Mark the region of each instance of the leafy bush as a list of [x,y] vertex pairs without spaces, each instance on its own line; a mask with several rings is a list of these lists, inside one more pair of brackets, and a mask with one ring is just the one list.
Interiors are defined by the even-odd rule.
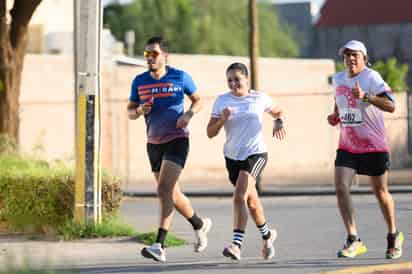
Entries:
[[[398,64],[396,57],[391,57],[385,62],[381,60],[373,64],[372,68],[380,73],[382,77],[385,81],[391,88],[394,92],[405,91],[409,91],[407,83],[407,77],[409,69],[408,64]],[[345,69],[344,63],[340,62],[336,62],[335,67],[336,71],[341,71]]]
[[[50,164],[44,161],[30,159],[16,154],[4,154],[0,156],[0,221],[6,222],[11,229],[22,231],[49,232],[56,232],[58,228],[73,217],[74,195],[75,178],[73,170],[66,167],[61,164]],[[102,204],[104,214],[110,214],[115,212],[120,206],[121,193],[119,180],[106,174],[103,174],[102,183]]]
[[394,91],[408,91],[407,78],[409,68],[407,64],[398,64],[396,57],[391,57],[386,61],[388,62],[378,61],[371,67],[380,73],[384,79],[392,89]]
[[13,154],[17,152],[17,145],[16,141],[5,134],[0,134],[0,154]]
[[338,72],[345,70],[345,64],[344,66],[343,62],[335,62],[335,71]]

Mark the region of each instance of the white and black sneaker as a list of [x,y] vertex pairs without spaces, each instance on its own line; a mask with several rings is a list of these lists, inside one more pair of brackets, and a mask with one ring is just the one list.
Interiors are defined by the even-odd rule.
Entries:
[[263,258],[267,260],[273,258],[275,254],[274,241],[276,240],[277,236],[277,231],[273,229],[274,230],[270,230],[270,238],[266,240],[263,240],[263,245],[262,252]]
[[160,243],[155,243],[148,247],[144,247],[141,251],[141,254],[143,257],[152,259],[156,261],[162,262],[166,262],[166,253],[164,249],[162,248]]
[[237,245],[232,243],[228,246],[224,248],[223,253],[222,251],[223,256],[231,258],[233,260],[239,261],[241,258],[241,254],[240,247]]
[[206,219],[202,219],[203,223],[203,225],[200,229],[196,230],[195,231],[196,241],[194,244],[194,251],[197,252],[201,252],[207,247],[208,241],[207,235],[210,230],[212,226],[212,222],[210,218],[204,218]]

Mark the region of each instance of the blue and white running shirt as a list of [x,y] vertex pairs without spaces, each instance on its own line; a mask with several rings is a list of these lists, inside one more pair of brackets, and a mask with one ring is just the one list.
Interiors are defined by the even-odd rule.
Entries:
[[196,87],[190,75],[182,70],[167,66],[167,72],[160,80],[154,79],[150,74],[150,70],[136,76],[132,83],[129,100],[138,104],[142,104],[153,99],[153,105],[151,111],[145,116],[146,128],[148,143],[157,144],[166,143],[174,139],[182,137],[188,137],[189,133],[187,128],[176,128],[177,119],[184,113],[184,94],[190,95],[196,92]]

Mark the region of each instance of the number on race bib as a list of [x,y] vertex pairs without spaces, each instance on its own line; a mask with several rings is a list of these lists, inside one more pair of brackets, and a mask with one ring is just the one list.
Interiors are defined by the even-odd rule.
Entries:
[[345,127],[354,127],[359,126],[362,122],[362,115],[361,110],[354,108],[344,108],[339,110],[341,114],[340,116],[341,124]]

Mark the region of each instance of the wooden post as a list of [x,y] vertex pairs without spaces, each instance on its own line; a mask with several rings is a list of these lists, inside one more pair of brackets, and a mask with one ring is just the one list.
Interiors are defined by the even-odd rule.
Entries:
[[257,90],[259,89],[258,82],[258,68],[259,46],[258,23],[257,15],[257,11],[256,0],[249,0],[249,47],[250,59],[251,81],[251,88]]

